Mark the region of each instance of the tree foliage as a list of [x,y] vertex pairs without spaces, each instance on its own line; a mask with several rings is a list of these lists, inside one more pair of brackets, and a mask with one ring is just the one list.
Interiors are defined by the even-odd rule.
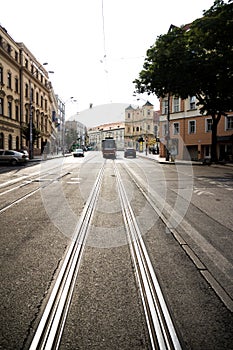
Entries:
[[216,0],[211,8],[203,13],[203,17],[196,20],[189,25],[178,27],[171,26],[167,34],[159,36],[153,46],[148,49],[146,58],[143,66],[143,70],[139,73],[139,78],[134,81],[137,93],[142,93],[146,92],[155,94],[159,97],[163,97],[168,94],[173,95],[177,95],[183,98],[196,95],[201,114],[211,115],[213,120],[212,137],[212,157],[216,159],[216,143],[217,125],[222,115],[225,115],[233,109],[233,12],[233,0],[229,0],[227,4],[222,0]]
[[[30,124],[29,124],[25,126],[23,126],[21,127],[22,137],[28,141],[29,143],[30,139]],[[41,137],[40,132],[35,126],[33,122],[32,127],[32,144],[33,144]]]

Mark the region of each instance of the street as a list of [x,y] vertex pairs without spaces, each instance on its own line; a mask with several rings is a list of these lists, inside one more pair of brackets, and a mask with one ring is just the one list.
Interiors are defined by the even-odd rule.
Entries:
[[[25,166],[0,167],[1,263],[1,308],[0,317],[1,325],[0,350],[43,348],[40,343],[34,347],[35,337],[40,321],[43,317],[73,242],[77,239],[80,252],[69,288],[70,292],[63,316],[62,326],[58,327],[59,336],[55,340],[61,349],[145,349],[160,348],[149,329],[154,327],[145,311],[146,302],[142,297],[144,285],[140,285],[138,265],[133,254],[138,248],[132,244],[139,239],[129,235],[131,221],[136,220],[136,226],[143,240],[148,258],[159,284],[181,348],[193,350],[233,349],[233,283],[233,198],[233,167],[228,165],[161,164],[152,158],[137,155],[136,159],[124,158],[123,152],[118,152],[116,160],[103,160],[101,152],[86,152],[83,158],[66,157],[31,163]],[[86,231],[79,234],[80,226],[86,219],[84,212],[91,212],[86,223]],[[130,206],[124,210],[120,193],[121,188],[126,202]],[[92,193],[95,189],[93,207],[87,208]],[[126,224],[125,213],[132,212],[132,216]]]

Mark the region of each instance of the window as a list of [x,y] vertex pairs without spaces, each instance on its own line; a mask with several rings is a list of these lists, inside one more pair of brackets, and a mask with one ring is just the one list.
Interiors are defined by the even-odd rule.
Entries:
[[191,96],[193,97],[190,97],[190,110],[196,109],[196,100],[195,96]]
[[233,129],[233,116],[227,116],[226,119],[226,129],[228,130]]
[[20,147],[19,138],[17,135],[16,140],[16,149],[18,150]]
[[31,101],[34,102],[34,90],[35,89],[31,88]]
[[15,107],[15,117],[18,122],[19,120],[19,107],[17,104]]
[[179,97],[174,97],[173,102],[173,111],[175,112],[179,112],[180,110],[180,102]]
[[29,60],[25,59],[25,67],[28,68],[28,61]]
[[147,130],[150,130],[150,125],[147,125]]
[[189,134],[193,134],[196,133],[196,121],[195,120],[193,121],[189,121],[189,126],[188,131],[189,129]]
[[180,126],[178,122],[175,122],[173,125],[173,134],[176,135],[180,133]]
[[27,125],[29,122],[29,112],[27,108],[26,110],[25,121]]
[[15,77],[15,92],[17,92],[18,94],[19,90],[19,81],[17,77]]
[[15,61],[19,62],[18,61],[18,53],[19,52],[15,51]]
[[162,114],[167,114],[168,112],[168,100],[166,99],[167,100],[163,100],[162,110]]
[[12,73],[8,72],[7,77],[7,87],[10,88],[11,88],[11,74]]
[[7,50],[8,54],[11,54],[12,49],[10,44],[8,42],[7,46]]
[[3,84],[3,69],[0,65],[0,84]]
[[11,118],[12,118],[12,102],[10,101],[8,101],[8,117]]
[[156,138],[158,135],[158,127],[156,124],[154,127],[154,132]]
[[3,149],[4,149],[4,134],[2,133],[0,133],[0,148]]
[[41,95],[41,108],[43,108],[43,97]]
[[40,93],[36,92],[36,104],[39,105],[39,94]]
[[28,84],[25,84],[25,97],[28,98],[29,93],[29,89]]
[[4,113],[4,102],[3,98],[0,98],[0,115],[3,115]]
[[[12,149],[12,136],[13,135],[9,134],[8,139],[8,149]],[[9,152],[9,151],[8,150],[8,152]]]
[[205,131],[207,132],[211,132],[212,128],[212,118],[207,118],[209,119],[205,119]]

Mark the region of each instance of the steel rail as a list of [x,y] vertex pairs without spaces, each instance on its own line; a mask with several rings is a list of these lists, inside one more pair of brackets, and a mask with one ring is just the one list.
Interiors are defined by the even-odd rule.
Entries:
[[181,346],[173,323],[161,289],[150,259],[134,214],[126,193],[122,179],[116,165],[114,165],[115,171],[123,215],[124,220],[129,243],[140,291],[148,328],[152,349],[167,350],[181,350]]
[[[1,214],[10,208],[24,200],[31,196],[42,189],[41,188],[40,186],[39,188],[32,190],[22,196],[21,197],[16,199],[10,203],[1,208],[0,209],[0,214]],[[52,183],[59,180],[65,176],[69,174],[70,173],[65,173],[53,179],[48,179],[46,180],[50,183],[42,185],[43,188],[46,187]],[[6,194],[5,192],[4,194]]]
[[70,245],[50,296],[30,346],[29,350],[47,349],[45,350],[58,349],[71,300],[81,259],[83,253],[88,230],[95,208],[102,182],[104,172],[105,162],[104,163],[100,170],[94,185],[82,213],[76,228]]

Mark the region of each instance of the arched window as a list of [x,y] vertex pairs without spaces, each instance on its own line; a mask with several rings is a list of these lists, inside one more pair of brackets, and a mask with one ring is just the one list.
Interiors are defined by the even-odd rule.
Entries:
[[19,140],[19,136],[17,136],[16,139],[16,150],[19,150],[20,149]]
[[11,150],[12,148],[12,136],[13,135],[9,134],[8,139],[8,149]]
[[4,134],[2,133],[0,133],[0,149],[4,149]]

